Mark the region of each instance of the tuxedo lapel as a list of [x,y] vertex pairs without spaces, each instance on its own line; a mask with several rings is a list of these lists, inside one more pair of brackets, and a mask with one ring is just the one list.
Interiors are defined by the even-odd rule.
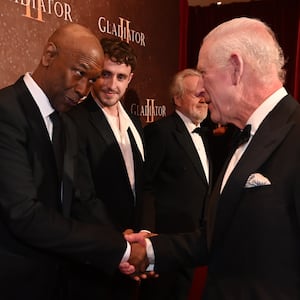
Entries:
[[187,129],[185,125],[178,115],[175,112],[173,115],[175,126],[174,134],[175,138],[192,162],[195,167],[197,172],[200,176],[203,181],[207,183],[207,181],[201,161],[194,144]]
[[46,157],[51,158],[50,164],[54,163],[55,165],[55,160],[54,153],[52,149],[51,141],[46,127],[43,119],[38,107],[35,102],[27,88],[22,78],[16,82],[15,86],[18,95],[18,99],[21,99],[20,104],[24,112],[24,114],[31,129],[31,131],[36,138],[34,142],[39,144],[37,149],[41,149],[41,153],[43,153]]
[[119,170],[120,172],[124,172],[124,176],[126,176],[128,182],[128,186],[131,187],[129,180],[126,167],[125,162],[123,158],[122,152],[117,140],[103,112],[93,99],[90,94],[84,105],[86,105],[87,109],[89,113],[89,119],[91,123],[96,129],[98,133],[104,140],[106,144],[105,148],[109,149],[111,152],[111,156],[114,156],[116,160],[119,160],[121,166]]
[[[57,189],[57,202],[52,198],[44,198],[43,201],[48,207],[52,207],[56,209],[61,209],[61,203],[59,199],[59,190],[60,182],[57,175],[56,162],[52,144],[44,121],[39,109],[26,86],[22,78],[20,78],[14,86],[17,92],[20,105],[28,124],[30,133],[28,136],[28,152],[32,157],[32,163],[33,173],[36,181],[42,181],[42,179],[45,175],[41,170],[45,170],[47,176],[57,178],[56,184],[51,187],[49,185],[49,189]],[[53,180],[48,183],[51,185]],[[41,163],[44,166],[41,168]]]
[[250,174],[255,173],[272,154],[283,140],[294,124],[288,122],[288,118],[293,110],[294,105],[286,105],[286,101],[282,101],[266,118],[259,128],[236,166],[229,177],[221,195],[218,197],[220,186],[224,173],[221,172],[211,198],[209,217],[213,219],[208,221],[209,226],[208,235],[208,241],[212,240],[212,234],[214,235],[213,239],[216,241],[221,238],[233,219],[234,214],[241,199],[245,184]]
[[[107,145],[113,145],[118,146],[118,144],[113,132],[103,112],[92,98],[91,94],[83,105],[87,105],[87,109],[89,113],[89,117],[90,121],[95,128],[105,141]],[[120,156],[123,156],[119,147],[116,147],[117,151],[118,151]]]
[[[143,166],[143,159],[141,154],[138,148],[135,140],[131,130],[132,129],[128,128],[128,133],[132,151],[133,157],[134,168],[135,186],[136,187],[140,186],[141,179],[143,175],[142,176]],[[136,191],[134,192],[137,192],[137,188]]]

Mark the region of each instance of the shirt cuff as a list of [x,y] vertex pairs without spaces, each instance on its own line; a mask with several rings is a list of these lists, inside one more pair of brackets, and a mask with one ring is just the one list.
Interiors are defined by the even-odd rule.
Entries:
[[131,247],[129,242],[127,240],[126,242],[127,244],[125,252],[122,258],[121,263],[123,262],[127,262],[129,260],[131,252]]
[[155,256],[152,243],[151,243],[150,239],[147,238],[145,239],[146,243],[146,251],[149,263],[148,267],[147,267],[146,271],[153,271],[154,269],[155,260]]

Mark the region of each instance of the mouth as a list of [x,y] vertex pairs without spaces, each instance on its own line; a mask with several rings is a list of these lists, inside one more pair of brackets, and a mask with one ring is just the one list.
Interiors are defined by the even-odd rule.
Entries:
[[112,90],[103,90],[102,92],[107,95],[117,95],[118,93],[116,91]]
[[68,97],[65,97],[67,104],[71,106],[75,106],[81,102],[82,98],[77,100],[72,99]]

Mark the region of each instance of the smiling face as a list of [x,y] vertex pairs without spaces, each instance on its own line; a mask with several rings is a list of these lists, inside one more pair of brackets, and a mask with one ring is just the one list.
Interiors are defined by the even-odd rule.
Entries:
[[188,75],[184,78],[182,83],[183,85],[183,94],[178,96],[174,97],[174,101],[176,106],[176,109],[182,113],[190,119],[194,124],[198,125],[207,117],[208,107],[205,101],[206,101],[205,93],[203,88],[203,84],[201,76]]
[[112,109],[117,106],[117,104],[123,97],[125,93],[132,78],[133,74],[131,71],[131,67],[123,63],[115,62],[106,56],[105,57],[104,64],[101,76],[97,79],[93,85],[92,92],[94,97],[98,100],[100,105],[105,109]]

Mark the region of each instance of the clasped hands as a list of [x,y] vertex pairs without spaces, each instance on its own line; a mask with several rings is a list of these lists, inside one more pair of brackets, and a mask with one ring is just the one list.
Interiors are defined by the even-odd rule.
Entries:
[[159,276],[153,271],[146,270],[149,265],[149,261],[147,255],[146,246],[146,238],[158,235],[147,231],[141,231],[135,234],[131,229],[127,229],[127,230],[123,232],[125,239],[130,243],[131,247],[130,257],[129,257],[128,261],[120,263],[119,269],[123,274],[128,275],[133,279],[137,281],[141,281],[141,279],[155,278]]

